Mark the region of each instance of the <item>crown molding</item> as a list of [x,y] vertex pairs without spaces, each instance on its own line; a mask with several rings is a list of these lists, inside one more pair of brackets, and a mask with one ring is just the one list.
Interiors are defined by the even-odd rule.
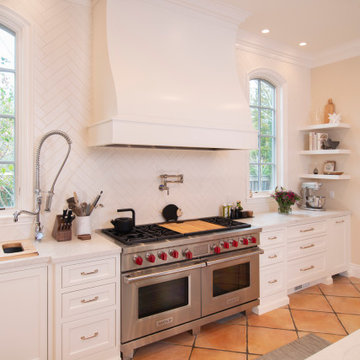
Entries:
[[359,39],[349,42],[337,47],[332,48],[322,52],[314,58],[313,62],[312,67],[317,67],[329,64],[348,59],[354,57],[360,56],[360,39]]
[[283,44],[270,39],[265,39],[257,35],[247,32],[243,30],[239,29],[237,39],[236,45],[238,49],[253,53],[280,61],[292,64],[310,68],[312,64],[312,58],[308,56],[303,55],[303,53]]

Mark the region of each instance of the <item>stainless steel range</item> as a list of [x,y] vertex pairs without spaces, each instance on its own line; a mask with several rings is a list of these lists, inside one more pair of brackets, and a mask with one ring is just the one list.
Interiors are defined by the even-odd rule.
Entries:
[[121,264],[121,348],[123,359],[127,360],[132,358],[134,349],[139,347],[188,330],[198,333],[202,325],[242,311],[251,311],[252,307],[259,304],[259,255],[262,251],[258,246],[260,229],[244,223],[221,217],[212,217],[173,223],[153,224],[137,226],[129,233],[125,235],[117,234],[114,228],[101,230],[116,240],[123,248]]

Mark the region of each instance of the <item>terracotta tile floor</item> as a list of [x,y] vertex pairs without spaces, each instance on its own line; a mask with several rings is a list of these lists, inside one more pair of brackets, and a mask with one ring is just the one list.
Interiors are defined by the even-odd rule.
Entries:
[[332,285],[320,284],[290,295],[290,305],[259,316],[253,314],[246,316],[242,314],[203,326],[199,335],[193,336],[188,332],[164,340],[138,349],[135,353],[134,360],[150,360],[154,359],[175,360],[254,360],[266,353],[308,334],[313,333],[331,342],[335,342],[352,332],[360,328],[360,278],[336,276]]

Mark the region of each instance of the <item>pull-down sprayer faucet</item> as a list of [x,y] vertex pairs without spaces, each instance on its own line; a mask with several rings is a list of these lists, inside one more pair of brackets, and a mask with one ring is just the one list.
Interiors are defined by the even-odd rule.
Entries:
[[55,130],[47,133],[42,137],[38,146],[36,150],[35,171],[36,175],[35,180],[35,211],[33,212],[25,210],[16,211],[13,215],[14,217],[14,222],[17,222],[20,214],[26,214],[36,216],[35,231],[35,240],[41,240],[44,235],[42,231],[42,226],[40,222],[40,215],[42,200],[40,185],[40,155],[41,149],[43,144],[47,138],[53,135],[59,135],[65,138],[68,144],[68,150],[64,160],[58,172],[48,193],[46,200],[45,211],[49,212],[51,208],[52,198],[54,194],[54,188],[57,180],[68,158],[69,154],[71,150],[71,144],[72,142],[69,136],[64,132],[60,130]]

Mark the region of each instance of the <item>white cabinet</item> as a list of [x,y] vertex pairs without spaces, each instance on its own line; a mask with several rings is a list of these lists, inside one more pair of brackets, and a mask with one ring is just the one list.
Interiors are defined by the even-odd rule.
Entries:
[[0,358],[5,360],[47,360],[47,266],[26,268],[17,271],[5,272],[0,272]]
[[306,223],[301,225],[289,226],[287,230],[288,237],[287,250],[287,268],[288,280],[287,287],[289,289],[302,284],[326,277],[325,258],[326,243],[327,235],[326,220],[316,222]]
[[262,314],[288,303],[288,294],[297,290],[305,284],[313,284],[321,282],[331,283],[331,276],[338,273],[347,271],[349,266],[350,238],[350,215],[326,218],[326,212],[321,220],[303,222],[295,225],[288,224],[286,227],[268,230],[265,227],[260,235],[260,247],[265,251],[260,257],[260,304],[252,309],[255,313]]
[[327,224],[328,232],[326,254],[327,267],[327,271],[329,275],[333,275],[338,273],[343,272],[348,270],[349,256],[350,242],[349,244],[350,236],[350,216],[344,216],[342,217],[328,219]]
[[269,311],[284,305],[288,304],[285,269],[286,261],[286,228],[279,228],[271,231],[263,231],[260,235],[260,246],[264,251],[264,253],[260,255],[260,304],[252,309],[257,314],[262,314]]
[[54,347],[54,360],[107,360],[120,358],[120,260],[119,255],[91,258],[80,261],[56,264],[54,268],[55,285],[54,290],[54,298],[55,302],[54,317],[55,338]]

